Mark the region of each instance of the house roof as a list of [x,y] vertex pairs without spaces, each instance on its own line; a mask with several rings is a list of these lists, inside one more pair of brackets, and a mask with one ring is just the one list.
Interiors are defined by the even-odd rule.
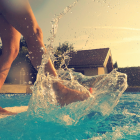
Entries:
[[108,63],[105,63],[106,60],[107,62],[108,56],[109,52],[110,54],[110,49],[108,48],[102,48],[100,49],[84,50],[79,51],[75,52],[72,52],[68,55],[72,58],[71,59],[69,63],[69,66],[67,67],[102,67]]

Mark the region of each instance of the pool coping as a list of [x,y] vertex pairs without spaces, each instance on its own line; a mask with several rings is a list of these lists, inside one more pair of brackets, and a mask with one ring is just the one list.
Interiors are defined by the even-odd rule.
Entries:
[[[10,93],[19,94],[31,94],[32,92],[33,91],[29,88],[34,85],[27,85],[13,84],[4,84],[1,89],[0,92],[0,94],[12,94]],[[140,87],[128,87],[125,92],[140,92]]]
[[22,94],[26,94],[24,93],[28,94],[31,94],[32,92],[30,88],[32,85],[27,85],[13,84],[4,84],[1,89],[0,92],[0,94],[4,94],[8,93],[11,94],[9,93]]

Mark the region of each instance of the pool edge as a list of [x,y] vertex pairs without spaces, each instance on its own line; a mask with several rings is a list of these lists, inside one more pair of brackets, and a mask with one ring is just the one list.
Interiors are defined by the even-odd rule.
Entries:
[[27,94],[31,94],[32,92],[30,88],[32,85],[25,85],[11,84],[4,84],[1,89],[0,92],[0,94],[10,93],[14,93],[17,94],[15,93],[19,94],[22,93],[20,94],[26,93]]

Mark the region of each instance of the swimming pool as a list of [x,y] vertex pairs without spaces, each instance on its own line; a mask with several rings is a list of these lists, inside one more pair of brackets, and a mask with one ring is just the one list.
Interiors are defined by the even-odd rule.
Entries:
[[[83,75],[79,73],[74,72],[70,73],[66,71],[60,72],[64,84],[70,88],[76,88],[79,90],[87,90],[87,85],[92,87],[94,93],[91,97],[86,100],[74,102],[68,105],[61,108],[59,104],[56,102],[55,93],[51,86],[51,82],[59,79],[51,79],[54,77],[49,77],[49,75],[46,77],[40,73],[38,73],[37,79],[32,88],[32,95],[25,94],[1,94],[1,102],[0,106],[4,107],[11,106],[25,106],[29,105],[28,111],[26,111],[15,116],[11,116],[4,118],[0,119],[0,123],[2,127],[0,127],[0,138],[13,140],[18,139],[22,140],[26,139],[37,140],[47,140],[45,139],[53,140],[57,139],[64,140],[64,139],[69,140],[76,139],[80,140],[85,139],[111,139],[118,136],[118,128],[121,132],[121,127],[120,121],[125,118],[127,118],[126,115],[127,114],[132,114],[131,109],[130,112],[123,108],[127,103],[123,104],[125,101],[125,95],[127,100],[132,99],[131,94],[125,94],[123,98],[120,100],[120,104],[116,107],[121,96],[127,86],[127,77],[125,74],[119,73],[114,69],[112,72],[106,75],[100,75],[92,77],[88,77]],[[123,126],[130,124],[126,121]],[[71,78],[72,76],[72,80],[64,80],[67,78]],[[119,133],[119,138],[124,136]],[[139,97],[136,97],[135,103]],[[138,93],[134,95],[139,95]],[[124,116],[124,111],[126,113]],[[113,112],[114,106],[115,108]]]
[[[46,139],[53,140],[57,139],[58,140],[76,140],[76,139],[80,140],[84,139],[99,140],[130,140],[134,139],[136,140],[140,138],[140,93],[133,93],[125,92],[121,97],[119,102],[118,104],[113,110],[109,116],[105,117],[100,114],[101,113],[96,112],[92,112],[88,114],[86,119],[84,120],[80,120],[78,124],[74,125],[65,125],[58,123],[50,122],[46,122],[42,117],[42,119],[34,116],[30,116],[27,112],[21,113],[15,116],[10,116],[6,118],[0,119],[0,139],[5,140],[13,140],[18,139],[23,140],[27,139],[34,140],[42,140]],[[12,96],[8,95],[0,95],[5,101],[6,103],[9,102],[10,106],[16,105],[20,105],[19,104],[18,102],[23,100],[23,97],[25,102],[21,102],[20,106],[21,105],[27,105],[30,97],[32,96],[30,95],[18,95],[14,95],[14,97],[11,93]],[[93,116],[96,114],[96,117]],[[100,117],[100,122],[99,120]]]
[[12,93],[10,94],[0,94],[0,105],[3,109],[5,107],[18,106],[27,106],[29,102],[31,95],[32,94],[16,94]]

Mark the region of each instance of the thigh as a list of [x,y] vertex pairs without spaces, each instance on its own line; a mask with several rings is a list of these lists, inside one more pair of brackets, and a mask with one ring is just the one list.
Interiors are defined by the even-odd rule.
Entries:
[[[0,10],[5,19],[14,27],[24,36],[26,37],[28,34],[28,36],[32,36],[34,31],[38,25],[32,10],[28,1],[29,0],[18,0],[18,4],[14,3],[14,0],[12,0],[9,4],[9,0],[0,0]],[[9,5],[13,5],[11,7],[13,8],[8,8],[11,6]],[[16,1],[17,3],[17,0]]]
[[[21,35],[14,27],[10,24],[9,23],[3,16],[4,15],[0,15],[0,35],[2,42],[3,47],[3,51],[7,51],[7,50],[11,49],[17,45],[15,44],[19,44]],[[11,45],[14,44],[16,45]]]

